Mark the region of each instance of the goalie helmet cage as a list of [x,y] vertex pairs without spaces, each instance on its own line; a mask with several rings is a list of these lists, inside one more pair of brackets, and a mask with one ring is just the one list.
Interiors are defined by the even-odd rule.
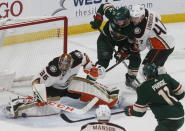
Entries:
[[0,67],[0,71],[4,70],[8,70],[10,73],[15,72],[16,76],[13,82],[31,81],[33,78],[33,76],[40,72],[48,63],[51,60],[55,57],[59,56],[63,53],[67,53],[67,44],[68,20],[66,16],[60,16],[56,17],[36,17],[20,18],[6,19],[0,21],[0,62],[1,60]]

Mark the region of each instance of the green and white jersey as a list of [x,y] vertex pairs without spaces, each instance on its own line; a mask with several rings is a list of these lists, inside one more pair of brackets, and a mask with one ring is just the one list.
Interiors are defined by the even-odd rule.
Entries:
[[130,23],[124,27],[120,27],[116,24],[115,24],[113,20],[117,10],[113,5],[109,3],[104,3],[106,4],[101,4],[98,10],[97,9],[97,14],[101,15],[103,18],[104,14],[108,20],[103,29],[107,36],[109,36],[114,42],[118,42],[123,40],[128,39],[132,41],[135,41],[134,30],[134,24],[132,23]]
[[137,100],[133,107],[131,114],[137,116],[142,116],[145,114],[147,106],[149,106],[152,111],[157,119],[179,119],[183,117],[184,115],[184,110],[182,104],[178,101],[184,97],[184,92],[182,88],[182,85],[167,74],[161,74],[163,75],[159,75],[154,79],[145,81],[145,82],[141,84],[141,86],[137,88]]

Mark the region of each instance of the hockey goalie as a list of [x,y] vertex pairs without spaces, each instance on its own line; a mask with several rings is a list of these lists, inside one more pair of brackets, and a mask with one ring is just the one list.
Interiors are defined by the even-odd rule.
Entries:
[[[94,65],[86,54],[76,50],[69,53],[69,54],[65,53],[60,56],[55,58],[51,61],[48,64],[38,75],[36,75],[32,83],[33,96],[22,97],[20,96],[14,99],[11,99],[9,103],[5,106],[3,111],[7,115],[11,117],[16,118],[20,116],[46,116],[60,113],[60,111],[66,111],[77,114],[83,114],[89,111],[93,106],[101,104],[105,104],[112,108],[117,102],[119,90],[116,88],[110,88],[99,83],[95,81],[96,79],[104,76],[105,70],[104,68],[98,65]],[[87,103],[85,107],[81,109],[77,109],[77,108],[62,104],[62,97],[69,97],[78,101],[82,101]],[[76,76],[82,66],[84,71],[88,76],[87,78],[91,78],[91,80],[79,77]]]

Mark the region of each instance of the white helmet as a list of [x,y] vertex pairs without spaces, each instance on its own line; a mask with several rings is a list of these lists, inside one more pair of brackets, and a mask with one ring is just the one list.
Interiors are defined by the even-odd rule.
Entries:
[[96,116],[98,120],[109,120],[111,116],[111,112],[108,106],[106,105],[99,105],[99,106],[96,110]]
[[130,16],[133,17],[138,17],[139,18],[143,15],[145,15],[145,8],[142,6],[138,4],[139,5],[133,5],[131,10],[130,11]]

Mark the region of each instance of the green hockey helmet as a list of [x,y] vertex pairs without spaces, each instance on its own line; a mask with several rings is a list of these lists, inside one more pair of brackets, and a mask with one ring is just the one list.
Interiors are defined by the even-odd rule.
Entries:
[[128,9],[125,7],[120,7],[116,12],[114,17],[113,20],[115,24],[119,25],[123,25],[124,23],[124,25],[128,23],[127,22],[126,19],[129,18],[130,18],[130,14]]
[[152,78],[158,75],[158,67],[153,63],[150,63],[146,64],[143,68],[143,72],[144,76],[146,76],[148,78]]

